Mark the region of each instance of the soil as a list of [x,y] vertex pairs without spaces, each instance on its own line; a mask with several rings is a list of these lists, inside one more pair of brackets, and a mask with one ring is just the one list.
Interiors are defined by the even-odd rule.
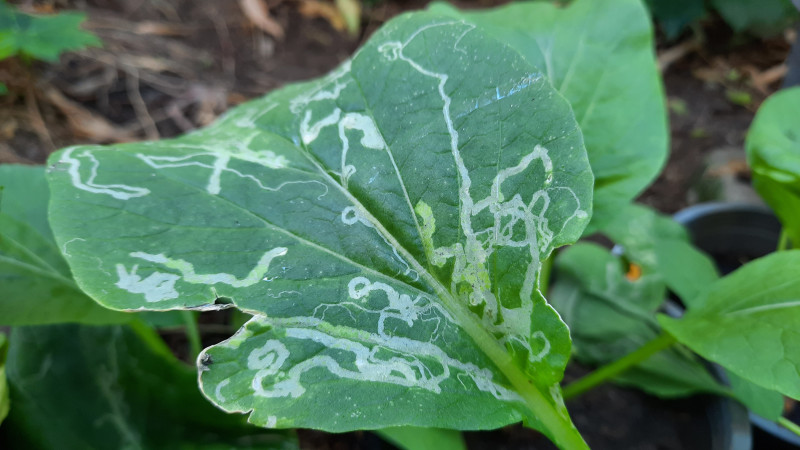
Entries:
[[[51,0],[16,2],[37,10],[78,9],[88,14],[86,27],[98,35],[104,46],[66,54],[55,64],[24,64],[15,59],[0,61],[0,82],[7,84],[10,93],[0,97],[0,163],[42,164],[54,149],[82,143],[107,143],[172,137],[209,124],[228,108],[288,83],[323,75],[345,59],[381,24],[399,12],[424,6],[426,1],[365,1],[361,33],[354,37],[333,28],[332,22],[302,8],[299,0],[267,0],[269,13],[285,35],[270,35],[254,26],[234,1],[200,0]],[[664,213],[673,213],[692,202],[691,189],[704,171],[709,153],[722,146],[742,148],[746,131],[760,102],[776,89],[781,78],[769,80],[768,73],[784,60],[790,46],[784,36],[763,40],[734,37],[721,21],[712,19],[680,39],[680,43],[702,42],[664,70],[664,82],[670,106],[671,152],[662,175],[639,198]],[[592,448],[665,449],[709,448],[706,418],[707,397],[665,402],[616,386],[601,386],[567,407]],[[471,449],[555,448],[543,436],[517,426],[489,432],[467,432],[465,437]],[[336,435],[303,430],[299,431],[304,449],[393,448],[369,432],[359,432]],[[204,334],[204,345],[225,339],[229,314],[204,315],[200,324],[218,328]],[[165,337],[180,356],[187,357],[185,337],[166,332]],[[463,6],[490,6],[504,1],[461,2]],[[661,42],[658,50],[661,55],[680,44]],[[576,377],[586,369],[570,366],[566,377]],[[732,101],[735,93],[750,96],[750,102]],[[730,167],[746,179],[747,168]]]
[[[715,149],[726,148],[743,149],[745,136],[756,111],[765,98],[779,87],[780,78],[765,86],[755,87],[753,77],[778,66],[785,61],[790,46],[783,37],[761,40],[755,40],[733,35],[724,24],[717,20],[706,23],[697,36],[685,36],[684,43],[699,39],[705,44],[667,68],[663,75],[670,113],[670,152],[668,161],[660,175],[638,200],[670,215],[693,203],[692,190],[704,174],[710,153]],[[744,160],[725,168],[748,180],[749,173]],[[750,96],[751,102],[745,105],[732,102],[729,96],[739,91]],[[661,52],[668,50],[674,43],[659,43]]]

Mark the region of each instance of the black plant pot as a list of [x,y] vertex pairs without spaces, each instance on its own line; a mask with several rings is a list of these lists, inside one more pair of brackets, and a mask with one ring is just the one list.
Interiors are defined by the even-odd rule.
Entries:
[[[723,275],[729,273],[749,261],[766,255],[776,250],[781,232],[781,224],[768,208],[754,205],[723,203],[707,203],[693,206],[677,213],[673,218],[686,226],[693,244],[710,255]],[[753,424],[753,450],[765,450],[800,449],[800,437],[790,431],[756,415],[751,413],[750,420]],[[800,411],[794,412],[800,416]]]
[[[709,405],[708,414],[713,437],[712,446],[713,450],[727,449],[732,450],[749,450],[755,448],[752,443],[752,431],[749,420],[747,410],[737,402],[727,398],[719,397]],[[716,378],[726,381],[724,371],[712,366],[712,372]]]
[[[751,421],[747,409],[737,402],[729,398],[721,397],[714,397],[709,402],[706,410],[711,436],[711,450],[747,450],[758,449],[753,444]],[[676,318],[682,316],[684,312],[684,307],[669,298],[663,306],[663,313]],[[707,368],[718,381],[725,385],[729,384],[725,371],[720,366],[706,361]]]
[[704,203],[682,210],[674,216],[675,220],[686,226],[693,244],[707,253],[713,258],[722,274],[727,274],[749,261],[766,255],[776,250],[782,226],[770,210],[765,207],[755,205],[722,203]]

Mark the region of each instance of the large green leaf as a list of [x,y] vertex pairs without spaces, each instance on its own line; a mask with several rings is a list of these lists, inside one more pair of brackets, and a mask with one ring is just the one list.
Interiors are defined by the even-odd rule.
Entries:
[[800,398],[800,276],[800,249],[772,254],[754,261],[721,279],[696,301],[686,315],[678,320],[660,316],[659,322],[681,342],[705,358],[721,365],[730,371],[758,385],[794,398]]
[[[101,323],[119,323],[129,321],[133,316],[103,308],[80,291],[71,277],[70,271],[55,242],[47,222],[48,191],[43,167],[12,165],[1,165],[0,170],[0,186],[2,190],[2,201],[0,205],[0,288],[3,293],[0,297],[0,325],[24,325],[62,322]],[[97,259],[95,269],[104,270]]]
[[61,449],[118,448],[175,449],[179,448],[212,449],[236,448],[281,449],[297,448],[296,437],[289,433],[268,432],[245,423],[244,418],[224,414],[208,403],[197,389],[196,374],[169,354],[168,350],[153,345],[161,340],[148,328],[107,327],[68,325],[15,328],[10,338],[8,373],[13,407],[0,437],[0,446],[7,448]]
[[668,153],[668,129],[663,90],[655,60],[651,24],[646,10],[640,0],[578,0],[563,8],[544,2],[518,2],[487,11],[461,13],[447,5],[437,4],[431,9],[446,12],[486,28],[489,33],[508,44],[533,65],[542,68],[551,82],[570,102],[583,133],[593,172],[596,178],[594,204],[599,211],[613,213],[614,205],[627,202],[636,197],[659,173]]
[[0,425],[7,416],[9,411],[10,405],[7,381],[6,376],[6,360],[8,343],[5,334],[0,333]]
[[[561,446],[584,446],[562,406],[558,385],[571,350],[568,329],[537,290],[540,262],[556,247],[577,240],[590,217],[592,177],[579,129],[568,104],[532,65],[473,25],[429,12],[402,16],[385,25],[354,57],[324,79],[288,87],[236,109],[211,127],[173,141],[65,149],[51,158],[51,219],[59,244],[70,242],[68,260],[81,287],[101,304],[120,309],[215,308],[217,298],[256,315],[235,337],[204,352],[200,380],[207,397],[228,411],[252,411],[250,420],[264,426],[317,428],[334,431],[407,425],[466,429],[495,428],[522,419],[550,434]],[[98,256],[113,272],[96,271]]]
[[[665,298],[664,284],[658,274],[646,274],[635,280],[625,278],[625,268],[620,258],[595,244],[579,243],[562,252],[556,260],[555,271],[557,282],[552,286],[551,301],[570,328],[576,357],[582,362],[594,365],[607,364],[635,350],[656,337],[661,330],[655,319],[655,313]],[[726,393],[695,356],[681,348],[675,347],[660,352],[618,376],[614,381],[632,386],[662,397],[679,397],[699,392]]]
[[753,184],[758,192],[777,214],[796,248],[800,243],[800,129],[797,118],[800,114],[800,87],[780,91],[769,98],[760,108],[747,135],[746,146],[748,161],[753,170]]

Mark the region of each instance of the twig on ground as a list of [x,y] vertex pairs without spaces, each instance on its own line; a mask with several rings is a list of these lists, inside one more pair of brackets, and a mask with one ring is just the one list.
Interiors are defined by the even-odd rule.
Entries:
[[128,96],[133,107],[136,115],[143,128],[148,139],[153,140],[159,139],[160,135],[155,123],[149,112],[146,104],[141,95],[139,84],[138,70],[132,68],[127,72],[126,81]]
[[94,142],[125,142],[138,140],[134,134],[129,129],[115,125],[104,118],[94,113],[75,102],[66,98],[63,94],[53,87],[47,87],[42,90],[45,98],[65,115],[66,119],[76,136],[80,136],[88,139]]
[[183,132],[187,132],[192,130],[196,128],[186,117],[183,113],[180,107],[176,102],[171,102],[165,109],[167,115]]
[[33,85],[28,85],[26,93],[26,99],[25,99],[31,124],[39,138],[48,148],[49,151],[54,151],[56,147],[48,130],[39,108],[38,103]]
[[766,95],[770,94],[769,85],[778,81],[779,81],[785,77],[788,71],[788,67],[785,63],[781,63],[762,71],[761,71],[751,65],[749,65],[744,68],[748,73],[753,86],[756,89],[762,94]]
[[275,38],[280,40],[284,38],[285,34],[283,27],[273,18],[270,16],[268,6],[261,0],[239,0],[240,7],[245,15],[250,21],[254,25],[266,33]]
[[659,69],[663,74],[671,65],[699,48],[700,42],[696,39],[690,39],[658,53],[657,60]]
[[219,39],[220,46],[222,50],[222,68],[228,78],[228,82],[235,83],[236,64],[235,57],[235,47],[232,42],[228,28],[224,18],[212,13],[208,15],[215,27],[216,32]]

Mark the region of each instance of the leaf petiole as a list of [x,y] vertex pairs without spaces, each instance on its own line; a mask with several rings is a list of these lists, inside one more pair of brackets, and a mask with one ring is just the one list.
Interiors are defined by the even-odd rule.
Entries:
[[518,368],[504,348],[500,346],[472,315],[459,308],[453,308],[452,313],[456,315],[465,330],[498,367],[508,379],[523,399],[533,414],[552,435],[552,439],[561,447],[567,449],[589,449],[587,445],[581,436],[573,427],[569,420],[564,420],[557,410],[533,384],[529,378]]
[[776,251],[781,251],[789,249],[789,234],[786,229],[785,227],[780,229],[782,230],[781,231],[778,245]]
[[781,417],[778,419],[778,423],[785,428],[796,434],[800,437],[800,425],[797,424],[785,417]]
[[662,332],[659,336],[650,341],[631,353],[610,364],[601,367],[595,371],[576,381],[566,386],[563,390],[563,396],[566,401],[581,394],[603,383],[627,370],[657,353],[672,346],[677,341],[672,335],[666,332]]

